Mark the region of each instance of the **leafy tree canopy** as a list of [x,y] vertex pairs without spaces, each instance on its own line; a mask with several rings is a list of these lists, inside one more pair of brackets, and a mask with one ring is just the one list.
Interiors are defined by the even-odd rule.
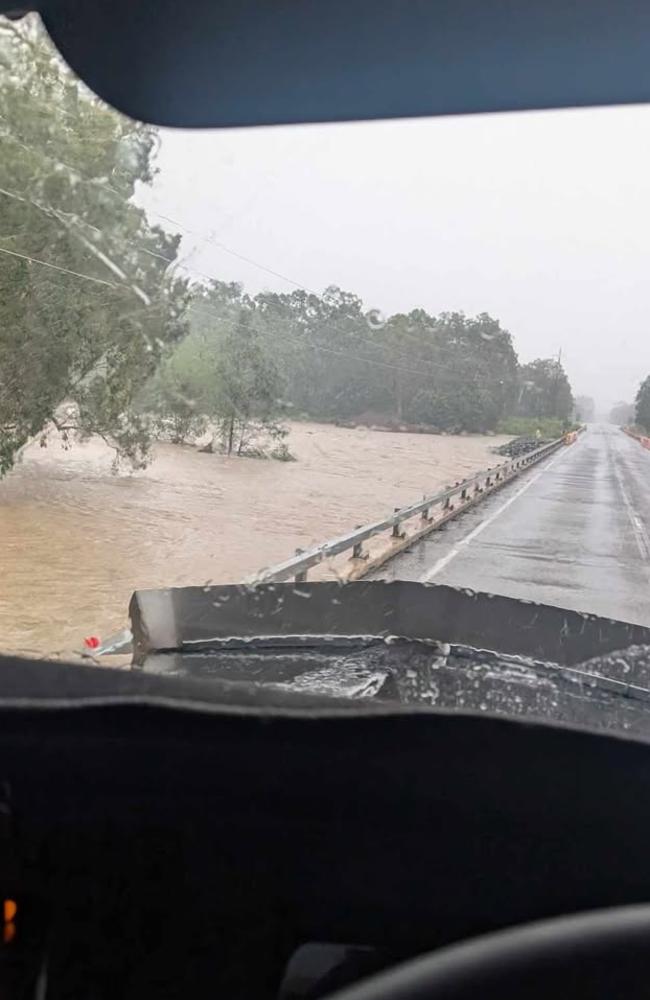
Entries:
[[596,414],[595,403],[592,397],[581,395],[576,397],[575,402],[575,415],[577,420],[585,423],[594,422]]
[[171,430],[172,441],[181,442],[210,428],[216,431],[226,454],[261,454],[269,438],[275,446],[272,452],[277,457],[288,458],[290,453],[279,445],[286,432],[277,421],[284,405],[281,398],[284,382],[266,319],[239,285],[214,281],[210,287],[195,288],[189,312],[191,331],[170,357],[164,361],[148,387],[143,402],[145,407],[158,413],[161,427]]
[[630,403],[623,402],[619,402],[610,411],[609,419],[613,423],[623,427],[632,424],[635,420],[635,405]]
[[459,311],[432,316],[421,308],[384,318],[377,309],[367,310],[358,296],[332,285],[320,295],[306,290],[248,296],[239,285],[215,281],[188,286],[175,271],[179,238],[153,225],[132,199],[137,184],[152,180],[157,140],[155,129],[129,121],[95,99],[65,68],[35,21],[0,21],[0,63],[3,73],[0,112],[0,475],[10,467],[22,445],[54,424],[68,434],[99,434],[135,465],[145,461],[152,433],[161,430],[179,442],[210,426],[226,451],[250,454],[258,437],[282,438],[279,416],[287,413],[323,420],[369,420],[395,425],[422,425],[452,432],[494,430],[505,416],[568,419],[573,409],[572,389],[559,362],[542,358],[520,368],[510,333],[485,312],[472,318]]
[[62,64],[35,19],[15,23],[1,19],[0,24],[0,65],[3,76],[0,106],[0,474],[10,467],[20,447],[54,420],[69,434],[99,434],[136,465],[143,461],[149,441],[146,421],[133,405],[139,387],[154,370],[167,345],[182,335],[185,284],[172,275],[179,239],[151,226],[143,212],[130,201],[136,182],[151,181],[156,132],[120,116],[93,97]]
[[517,415],[541,419],[546,418],[555,418],[568,421],[575,406],[569,380],[559,360],[553,359],[537,359],[522,366],[519,373],[519,390],[517,400]]
[[635,405],[635,423],[650,434],[650,374],[643,381],[640,385],[636,396]]

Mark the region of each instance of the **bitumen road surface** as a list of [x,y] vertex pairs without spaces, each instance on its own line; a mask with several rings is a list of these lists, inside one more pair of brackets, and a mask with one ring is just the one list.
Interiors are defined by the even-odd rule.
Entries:
[[616,427],[592,424],[574,445],[565,447],[475,507],[421,541],[373,574],[373,579],[401,579],[444,584],[534,601],[650,626],[650,453]]

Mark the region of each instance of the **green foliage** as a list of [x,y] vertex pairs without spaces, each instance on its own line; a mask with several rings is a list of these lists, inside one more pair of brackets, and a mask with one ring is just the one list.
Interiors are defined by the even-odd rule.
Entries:
[[254,299],[254,306],[265,322],[287,381],[286,396],[296,411],[320,420],[353,419],[370,413],[378,420],[429,425],[440,429],[477,431],[491,429],[511,406],[516,393],[518,365],[510,334],[485,313],[472,319],[459,312],[433,317],[420,309],[390,317],[385,323],[374,314],[364,314],[361,299],[330,286],[321,297],[300,291],[289,294],[266,293]]
[[485,312],[471,318],[459,312],[431,316],[421,308],[384,319],[375,309],[365,313],[361,298],[332,285],[321,295],[302,290],[247,296],[240,286],[216,281],[189,289],[173,273],[180,239],[152,225],[131,199],[137,183],[151,181],[157,140],[155,130],[123,118],[90,95],[64,67],[35,21],[11,22],[0,19],[0,209],[0,474],[9,468],[23,445],[54,422],[68,438],[99,434],[135,466],[144,463],[153,431],[180,443],[210,429],[228,454],[262,454],[290,460],[279,418],[286,410],[315,419],[417,424],[452,432],[493,430],[507,415],[568,420],[574,404],[566,374],[557,362],[542,359],[520,368],[510,334]]
[[577,396],[575,400],[575,416],[576,420],[582,423],[586,423],[593,422],[596,417],[595,403],[592,397],[585,396]]
[[[286,294],[266,292],[249,299],[239,286],[214,282],[210,289],[196,289],[190,310],[190,333],[154,381],[164,388],[166,377],[173,374],[173,393],[167,392],[167,420],[172,410],[189,421],[196,412],[217,421],[225,451],[245,451],[250,429],[259,430],[259,421],[271,428],[280,409],[278,396],[293,414],[322,420],[383,422],[390,425],[421,425],[452,432],[493,430],[524,401],[523,419],[534,420],[532,432],[547,419],[557,419],[558,435],[567,424],[573,404],[568,380],[557,362],[538,361],[520,370],[510,334],[485,313],[473,318],[460,313],[444,313],[434,318],[421,309],[387,318],[365,313],[360,298],[330,286],[321,296],[301,290]],[[525,411],[529,398],[542,403],[540,415],[529,416]],[[521,381],[523,371],[530,386]]]
[[558,438],[568,431],[579,428],[579,424],[570,421],[548,418],[537,419],[524,417],[507,417],[500,421],[497,426],[498,434],[511,435],[518,437],[535,437],[538,431],[541,438],[545,440],[552,440]]
[[180,442],[203,432],[209,427],[214,428],[222,450],[227,454],[266,456],[269,442],[273,447],[270,456],[286,461],[290,452],[281,442],[287,431],[276,422],[281,409],[282,376],[263,322],[250,299],[243,294],[240,286],[214,282],[210,288],[197,288],[190,309],[190,333],[169,358],[165,360],[145,391],[142,406],[157,413],[159,427],[171,432],[172,440]]
[[151,181],[155,131],[123,118],[90,95],[63,65],[35,20],[15,23],[0,19],[0,418],[0,475],[10,468],[20,447],[54,420],[69,436],[99,434],[134,465],[144,463],[150,438],[149,421],[133,406],[139,391],[167,348],[184,333],[185,283],[174,278],[170,266],[175,260],[179,239],[149,225],[144,213],[129,201],[137,181]]
[[546,418],[554,418],[567,421],[571,418],[574,404],[571,388],[568,378],[560,362],[554,359],[538,359],[521,367],[519,374],[519,387],[514,414],[539,420]]
[[614,406],[610,412],[609,419],[612,423],[623,427],[631,425],[634,421],[636,416],[635,405],[624,402],[619,402]]
[[252,315],[248,310],[242,310],[240,320],[225,333],[218,356],[215,370],[220,419],[219,428],[223,449],[228,455],[245,453],[266,428],[273,436],[276,432],[275,423],[281,382],[278,369],[272,356],[264,348],[262,339],[254,325]]
[[201,330],[195,330],[181,342],[173,353],[162,361],[155,375],[141,394],[140,403],[141,408],[155,415],[158,434],[180,444],[203,433],[207,427],[209,417],[216,413],[215,361],[213,348]]
[[635,404],[635,416],[636,424],[643,429],[646,434],[650,433],[650,374],[644,380],[639,387],[636,397]]

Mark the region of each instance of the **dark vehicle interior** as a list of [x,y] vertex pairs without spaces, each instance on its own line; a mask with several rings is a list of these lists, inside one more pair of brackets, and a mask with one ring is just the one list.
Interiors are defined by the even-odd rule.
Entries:
[[[352,701],[264,686],[245,679],[112,670],[0,657],[0,881],[4,930],[0,947],[0,996],[8,998],[295,998],[340,998],[645,997],[650,991],[650,751],[640,725],[623,733],[569,717],[556,721],[504,717],[472,707],[451,710],[379,699]],[[507,0],[262,1],[43,0],[36,6],[54,42],[72,68],[99,96],[132,117],[181,128],[368,119],[642,102],[650,101],[650,6],[640,0],[514,3]],[[518,623],[507,618],[504,604],[484,626],[462,616],[432,622],[430,639],[475,641],[500,622],[511,647]],[[379,582],[360,591],[368,605],[380,600]],[[0,12],[19,18],[27,8],[2,0]]]

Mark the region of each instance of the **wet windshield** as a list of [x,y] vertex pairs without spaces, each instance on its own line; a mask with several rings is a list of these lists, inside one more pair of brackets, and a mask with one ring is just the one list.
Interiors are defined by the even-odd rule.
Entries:
[[0,590],[0,651],[78,659],[130,627],[127,608],[133,591],[184,586],[370,579],[443,584],[649,626],[650,362],[645,348],[649,109],[638,107],[372,123],[193,132],[158,129],[133,122],[101,103],[66,69],[36,19],[0,20],[0,534],[3,554]]

